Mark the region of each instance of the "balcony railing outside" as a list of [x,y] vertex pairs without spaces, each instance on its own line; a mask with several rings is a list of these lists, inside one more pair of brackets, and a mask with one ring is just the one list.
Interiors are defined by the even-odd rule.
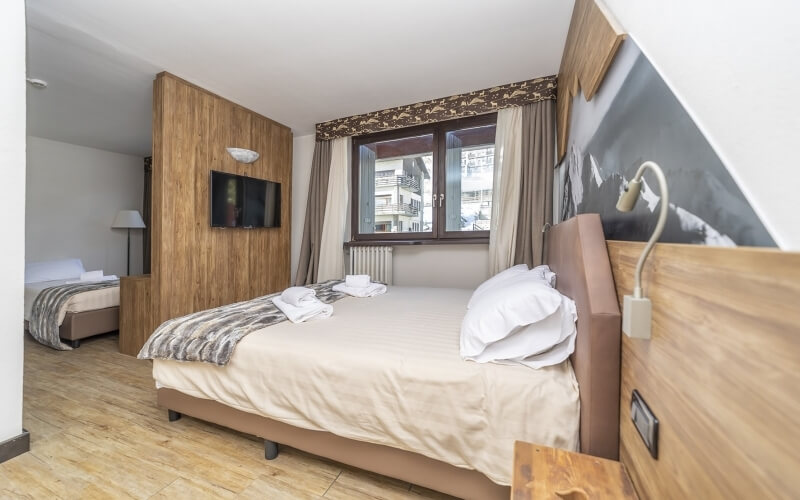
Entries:
[[400,204],[391,204],[377,205],[375,208],[375,214],[381,214],[416,216],[420,213],[419,207],[406,203]]
[[375,187],[387,187],[400,186],[418,194],[420,193],[420,185],[416,178],[408,176],[399,176],[395,175],[391,176],[382,175],[380,176],[376,175],[375,182]]
[[492,195],[491,190],[484,190],[482,191],[470,191],[462,192],[461,197],[461,203],[472,203],[476,202],[491,203]]

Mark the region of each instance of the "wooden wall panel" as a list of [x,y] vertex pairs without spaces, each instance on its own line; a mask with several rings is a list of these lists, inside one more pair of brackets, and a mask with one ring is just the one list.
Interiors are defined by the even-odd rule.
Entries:
[[[154,284],[153,276],[159,274],[157,267],[162,260],[161,246],[155,243],[155,235],[164,232],[164,222],[161,217],[156,215],[152,210],[157,206],[164,206],[163,177],[163,168],[155,168],[162,151],[169,148],[171,143],[170,138],[164,137],[164,126],[163,128],[165,110],[164,101],[164,80],[159,78],[153,82],[153,116],[152,120],[153,146],[151,181],[151,223],[150,230],[151,252],[151,277],[149,285],[149,292],[151,304],[148,317],[142,317],[140,321],[154,324],[160,316],[160,309],[153,300]],[[119,344],[123,343],[122,337]]]
[[152,332],[154,327],[151,323],[153,319],[150,313],[151,303],[151,275],[123,276],[120,280],[120,315],[119,338],[119,351],[130,356],[136,356],[144,343]]
[[558,161],[562,159],[566,153],[571,107],[573,97],[579,95],[582,89],[587,101],[591,100],[598,89],[618,49],[626,35],[615,21],[596,0],[576,0],[558,75],[557,98],[557,127]]
[[[796,424],[800,410],[800,254],[767,249],[736,249],[686,245],[658,244],[644,271],[644,287],[653,304],[653,334],[650,340],[622,338],[621,456],[641,498],[790,498],[800,492],[800,425]],[[633,388],[638,389],[660,421],[659,458],[652,460],[630,419],[630,401]],[[643,243],[610,241],[608,247],[620,302],[625,293],[631,293],[635,266]]]
[[[158,74],[154,87],[154,106],[152,307],[156,324],[177,316],[278,291],[289,284],[292,135],[290,129],[167,73]],[[210,227],[209,182],[211,169],[265,179],[281,183],[281,227],[265,229],[223,229]],[[262,156],[250,165],[235,162],[224,149],[229,146],[253,149]]]

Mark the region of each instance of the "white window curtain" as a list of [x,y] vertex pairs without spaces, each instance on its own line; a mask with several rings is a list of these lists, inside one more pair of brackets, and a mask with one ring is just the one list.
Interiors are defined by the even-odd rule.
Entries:
[[522,109],[518,106],[503,109],[498,112],[496,132],[493,180],[493,198],[490,228],[489,255],[489,268],[491,276],[510,267],[514,263],[520,195],[521,167]]
[[344,278],[345,270],[343,245],[346,240],[346,234],[348,207],[348,180],[350,143],[351,137],[344,137],[333,140],[331,148],[331,161],[327,195],[320,246],[320,251],[317,281],[322,282],[329,280]]

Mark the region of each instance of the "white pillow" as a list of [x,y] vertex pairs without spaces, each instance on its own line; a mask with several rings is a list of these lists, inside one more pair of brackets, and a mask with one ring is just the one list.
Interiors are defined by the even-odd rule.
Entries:
[[71,258],[49,261],[36,262],[26,263],[25,270],[25,284],[31,283],[79,278],[85,270],[83,265],[80,259]]
[[487,292],[500,286],[509,279],[528,272],[528,266],[525,264],[520,264],[500,272],[485,281],[475,289],[468,303],[467,307],[468,309],[483,295],[487,293]]
[[567,359],[574,351],[575,339],[577,332],[575,323],[577,316],[574,301],[562,295],[561,303],[557,311],[541,321],[516,329],[503,339],[488,345],[479,355],[465,357],[479,363],[492,362],[506,364],[513,364],[518,363],[534,368],[539,368],[560,363]]
[[556,284],[556,274],[551,271],[548,265],[542,265],[534,267],[529,272],[534,275],[539,279],[546,281],[551,287],[555,288]]
[[568,359],[575,350],[576,332],[566,339],[549,350],[543,353],[514,361],[532,368],[536,369],[559,364]]
[[545,265],[541,265],[528,270],[527,264],[519,264],[503,271],[483,282],[473,293],[467,305],[468,309],[472,307],[478,300],[488,292],[499,287],[505,286],[513,279],[533,279],[546,282],[550,287],[555,288],[556,280],[556,274],[550,271],[549,266]]
[[502,286],[495,287],[485,292],[468,310],[462,322],[460,345],[461,356],[467,358],[478,356],[491,344],[507,337],[518,329],[540,321],[555,313],[562,303],[562,296],[558,291],[548,286],[545,282],[526,277],[518,278],[505,280]]

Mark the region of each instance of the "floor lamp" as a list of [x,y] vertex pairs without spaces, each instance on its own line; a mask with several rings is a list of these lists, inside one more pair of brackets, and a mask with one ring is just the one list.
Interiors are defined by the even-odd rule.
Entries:
[[117,214],[112,225],[112,228],[123,228],[127,229],[127,275],[130,276],[130,229],[142,229],[146,227],[141,215],[138,210],[120,210]]

